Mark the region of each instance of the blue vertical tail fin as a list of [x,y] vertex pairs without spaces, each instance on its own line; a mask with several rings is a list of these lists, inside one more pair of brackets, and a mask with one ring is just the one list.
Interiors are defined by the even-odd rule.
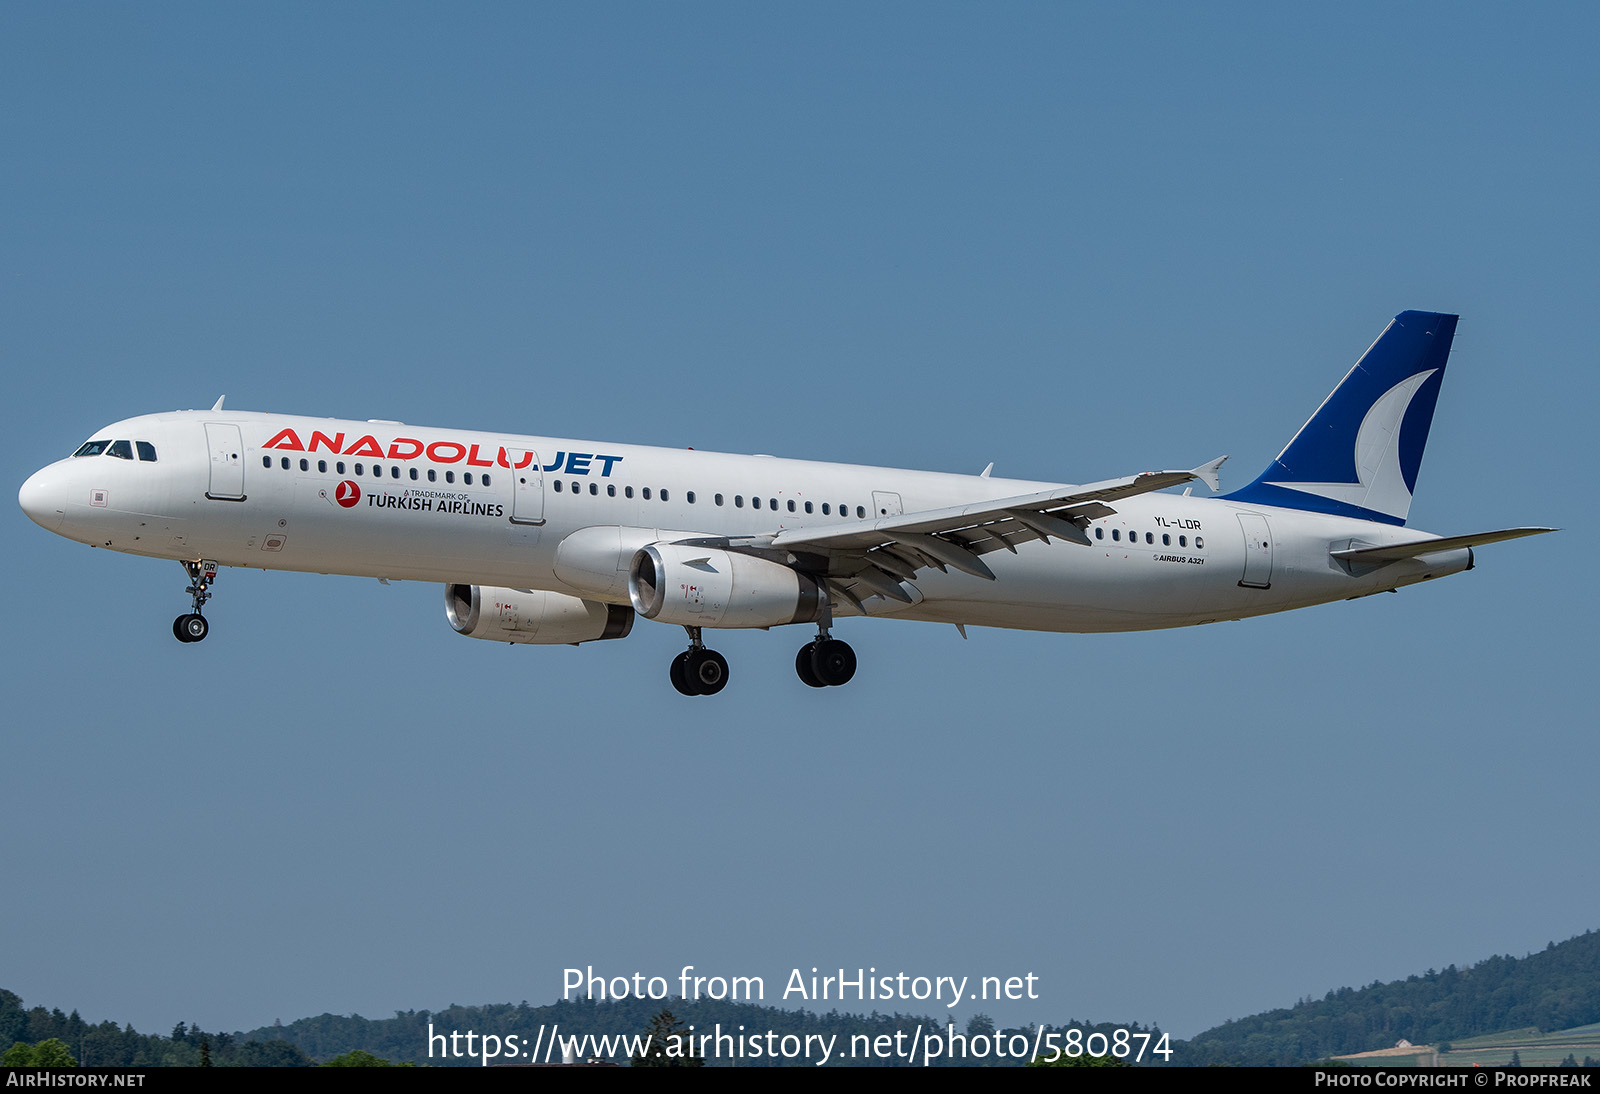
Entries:
[[1337,514],[1401,525],[1405,523],[1458,319],[1457,315],[1406,310],[1396,317],[1257,480],[1224,498],[1256,504]]

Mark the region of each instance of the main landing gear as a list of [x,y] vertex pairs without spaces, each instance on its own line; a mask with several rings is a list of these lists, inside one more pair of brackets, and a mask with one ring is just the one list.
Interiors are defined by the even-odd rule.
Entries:
[[716,694],[725,687],[728,677],[728,663],[721,654],[704,646],[701,635],[701,628],[697,626],[686,626],[690,641],[690,647],[671,661],[670,675],[673,685],[678,692],[687,696]]
[[796,656],[795,666],[798,677],[810,687],[819,688],[843,685],[851,680],[856,670],[857,660],[853,648],[844,641],[831,638],[827,629],[821,629],[816,640],[801,647]]
[[212,596],[209,589],[216,579],[217,563],[209,559],[198,562],[182,561],[184,568],[190,579],[190,584],[185,591],[191,594],[193,609],[191,613],[179,616],[173,621],[173,635],[181,642],[188,643],[203,641],[209,631],[209,625],[202,613],[204,603]]
[[[857,657],[849,644],[830,636],[829,621],[826,617],[819,627],[817,638],[800,649],[796,657],[795,666],[800,679],[810,687],[819,688],[843,685],[851,680],[857,668]],[[700,626],[686,626],[690,641],[689,648],[675,657],[670,664],[670,676],[673,686],[679,693],[687,696],[716,694],[726,686],[729,672],[727,661],[721,654],[704,646]]]

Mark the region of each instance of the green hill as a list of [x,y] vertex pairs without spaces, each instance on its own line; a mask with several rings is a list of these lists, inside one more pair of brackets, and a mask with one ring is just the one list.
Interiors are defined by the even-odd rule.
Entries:
[[1526,957],[1495,956],[1465,969],[1449,968],[1363,988],[1330,991],[1323,999],[1224,1023],[1193,1038],[1174,1059],[1193,1064],[1291,1065],[1331,1057],[1390,1048],[1403,1038],[1417,1045],[1463,1042],[1512,1030],[1556,1031],[1600,1023],[1600,933],[1590,932]]

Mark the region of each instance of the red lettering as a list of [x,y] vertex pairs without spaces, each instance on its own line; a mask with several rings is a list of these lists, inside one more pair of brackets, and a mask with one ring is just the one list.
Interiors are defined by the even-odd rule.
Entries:
[[[422,454],[424,450],[422,442],[409,438],[398,438],[390,443],[388,458],[393,459],[406,460],[413,459]],[[411,451],[401,451],[401,445],[413,446]]]
[[[498,449],[496,462],[502,467],[512,469],[513,465],[509,461],[508,450],[503,446]],[[534,454],[528,451],[523,451],[519,462],[515,465],[515,469],[527,468],[532,461]]]
[[330,437],[326,434],[319,431],[314,431],[311,440],[310,451],[314,452],[318,450],[319,443],[333,453],[338,454],[343,449],[345,434],[340,432]]
[[[450,463],[460,462],[466,455],[465,446],[453,441],[437,441],[428,445],[426,450],[428,458],[437,462]],[[455,454],[448,456],[440,454],[443,449],[453,449]]]
[[467,463],[471,466],[486,467],[490,467],[494,466],[493,461],[480,459],[479,448],[479,444],[473,444],[467,457]]
[[369,434],[358,439],[344,454],[353,456],[358,455],[382,458],[385,454],[374,437]]
[[286,428],[269,440],[263,447],[269,449],[278,449],[296,451],[304,451],[304,447],[294,430]]

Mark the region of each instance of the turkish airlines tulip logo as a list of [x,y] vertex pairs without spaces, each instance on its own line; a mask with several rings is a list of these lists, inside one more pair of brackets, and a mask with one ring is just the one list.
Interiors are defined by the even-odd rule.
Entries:
[[348,479],[339,483],[336,489],[334,499],[341,507],[348,508],[355,506],[360,502],[361,492],[359,485]]

